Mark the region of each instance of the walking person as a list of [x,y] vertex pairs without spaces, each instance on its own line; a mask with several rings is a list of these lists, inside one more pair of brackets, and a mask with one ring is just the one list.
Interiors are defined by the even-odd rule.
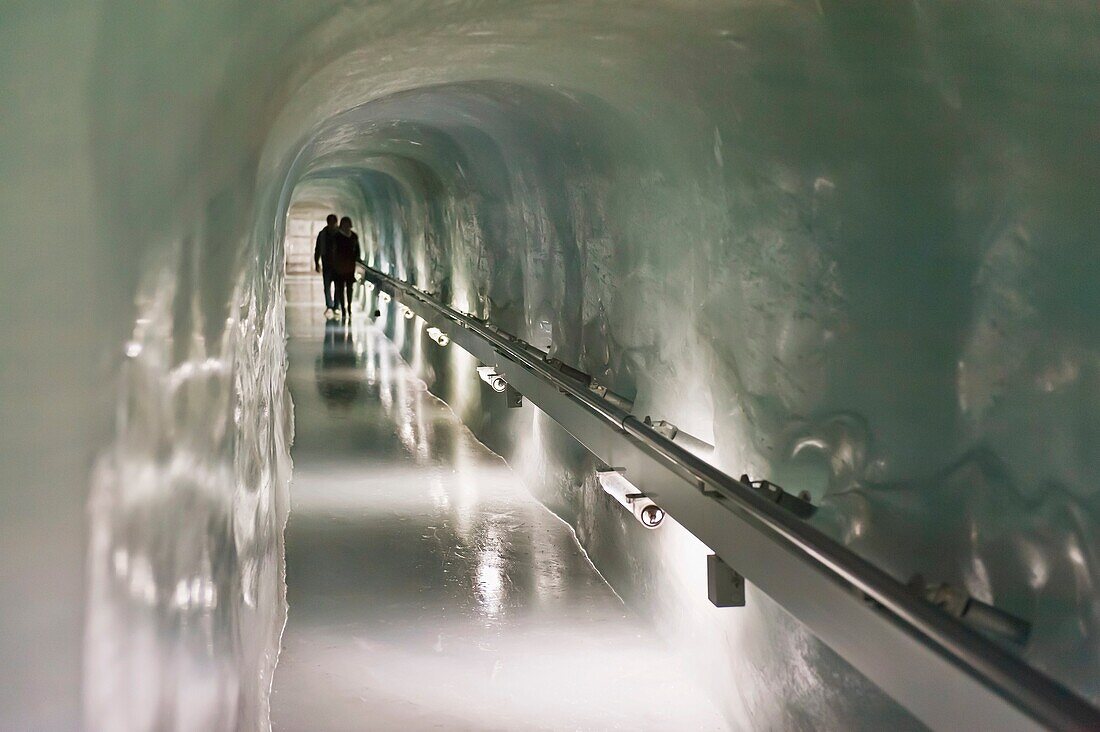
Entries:
[[329,214],[326,220],[326,226],[319,232],[316,240],[314,256],[315,270],[322,274],[326,305],[325,316],[328,320],[335,319],[336,297],[332,290],[335,283],[332,257],[333,237],[339,230],[337,226],[337,215]]
[[337,301],[341,311],[341,322],[350,322],[355,270],[355,265],[360,257],[360,246],[358,236],[352,229],[352,222],[350,218],[345,216],[340,221],[339,227],[332,235],[332,259]]

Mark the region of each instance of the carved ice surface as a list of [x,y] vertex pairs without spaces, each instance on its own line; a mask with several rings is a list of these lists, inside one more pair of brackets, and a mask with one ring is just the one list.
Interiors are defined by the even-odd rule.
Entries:
[[[267,726],[267,700],[285,613],[282,561],[282,532],[286,516],[290,425],[284,388],[283,296],[273,287],[264,309],[254,293],[259,277],[250,273],[232,296],[240,306],[215,329],[199,321],[187,349],[173,355],[171,306],[196,307],[195,300],[177,289],[165,272],[139,294],[139,317],[121,369],[121,390],[128,398],[118,407],[118,438],[98,463],[91,488],[90,596],[87,611],[85,713],[91,727],[102,729],[253,729]],[[219,339],[210,343],[203,334],[221,330]]]
[[[728,471],[772,478],[822,504],[817,524],[904,581],[917,571],[1032,620],[1035,630],[1023,657],[1100,702],[1100,604],[1096,599],[1100,405],[1100,257],[1096,257],[1100,16],[1089,2],[853,3],[832,2],[430,2],[138,3],[127,0],[2,0],[0,80],[6,101],[0,218],[8,228],[3,269],[3,554],[16,560],[2,613],[2,657],[36,661],[4,671],[2,726],[72,728],[79,716],[79,664],[90,728],[261,729],[281,615],[280,552],[291,419],[283,382],[282,244],[290,203],[322,205],[353,216],[373,263],[513,332],[635,399],[637,413],[668,421],[716,445],[715,459]],[[751,586],[746,610],[714,615],[690,588],[699,548],[673,531],[645,532],[599,489],[587,457],[550,421],[480,403],[477,375],[455,347],[410,358],[484,440],[529,474],[532,491],[568,521],[614,587],[684,649],[738,727],[875,727],[917,724]],[[423,348],[401,320],[394,339],[408,351]],[[54,267],[42,267],[40,251],[61,252]],[[82,621],[87,632],[83,660],[75,650]]]

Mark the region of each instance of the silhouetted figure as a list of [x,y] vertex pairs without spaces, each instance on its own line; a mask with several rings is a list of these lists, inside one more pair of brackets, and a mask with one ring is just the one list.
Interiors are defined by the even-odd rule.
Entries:
[[352,223],[350,217],[343,217],[340,221],[339,229],[332,234],[333,250],[333,267],[337,297],[342,316],[342,322],[349,322],[354,283],[355,265],[360,256],[360,248],[357,234],[352,231]]
[[332,290],[335,283],[333,265],[333,234],[338,231],[336,214],[328,214],[326,221],[326,226],[318,234],[315,246],[314,258],[316,271],[322,273],[326,305],[325,317],[330,319],[335,316],[333,312],[336,307],[336,298]]

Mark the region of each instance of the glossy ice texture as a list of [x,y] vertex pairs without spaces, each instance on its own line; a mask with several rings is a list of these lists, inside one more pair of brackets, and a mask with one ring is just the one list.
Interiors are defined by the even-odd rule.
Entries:
[[[90,506],[91,533],[90,596],[87,610],[85,712],[93,728],[209,730],[261,728],[267,725],[267,697],[285,613],[282,574],[282,533],[286,514],[290,417],[283,382],[284,363],[282,295],[276,290],[262,300],[255,294],[255,277],[248,277],[248,288],[232,293],[241,306],[214,327],[200,319],[191,343],[182,347],[171,338],[172,306],[180,297],[172,279],[163,275],[139,299],[141,309],[120,372],[122,387],[131,396],[119,406],[117,440],[98,461],[93,476]],[[208,342],[203,333],[218,335]]]
[[271,702],[274,730],[514,730],[519,729],[724,730],[728,725],[686,667],[688,659],[673,653],[648,624],[629,612],[584,555],[571,529],[531,497],[502,459],[481,445],[445,404],[430,394],[387,339],[361,315],[350,329],[336,324],[322,325],[323,302],[317,277],[294,277],[288,284],[290,385],[299,436],[292,450],[295,464],[286,546],[289,614]]
[[[0,209],[6,235],[2,279],[3,556],[7,557],[0,657],[26,660],[2,672],[3,727],[73,728],[79,718],[81,666],[90,727],[134,730],[153,719],[182,729],[261,728],[282,603],[278,575],[290,422],[283,380],[282,246],[290,203],[352,214],[375,263],[599,376],[649,414],[714,443],[719,464],[810,492],[821,505],[820,526],[895,574],[953,582],[1035,623],[1025,658],[1100,702],[1100,603],[1096,602],[1100,408],[1098,108],[1100,101],[1100,17],[1094,3],[1000,0],[855,3],[832,0],[607,0],[603,2],[293,0],[281,3],[2,0],[0,81],[5,101]],[[455,348],[441,352],[406,322],[393,335],[413,367],[579,536],[584,547],[632,608],[652,622],[717,690],[733,727],[895,727],[913,722],[752,588],[745,612],[707,616],[677,579],[696,568],[668,533],[637,531],[597,487],[586,456],[529,408],[508,413],[488,399]],[[86,654],[76,652],[85,616]]]

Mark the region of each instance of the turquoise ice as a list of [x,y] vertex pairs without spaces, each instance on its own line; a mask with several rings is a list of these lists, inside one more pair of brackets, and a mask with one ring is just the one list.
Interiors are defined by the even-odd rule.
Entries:
[[[0,727],[142,729],[161,719],[180,729],[263,729],[284,610],[281,564],[293,417],[285,386],[283,246],[292,209],[333,208],[354,216],[373,263],[538,345],[636,399],[636,412],[666,419],[716,445],[716,461],[729,472],[770,476],[820,503],[817,525],[902,580],[920,571],[1033,621],[1026,659],[1093,701],[1100,701],[1100,604],[1097,600],[1100,451],[1099,207],[1100,16],[1092,3],[971,2],[513,2],[56,2],[0,2],[0,218],[6,230],[0,273],[1,554],[6,558],[0,648]],[[692,659],[733,727],[876,728],[917,723],[764,597],[751,594],[746,612],[703,621],[677,585],[677,546],[623,527],[595,484],[587,458],[552,426],[484,414],[467,372],[437,353],[417,365],[462,418],[527,477],[532,493],[568,522],[616,590]]]

